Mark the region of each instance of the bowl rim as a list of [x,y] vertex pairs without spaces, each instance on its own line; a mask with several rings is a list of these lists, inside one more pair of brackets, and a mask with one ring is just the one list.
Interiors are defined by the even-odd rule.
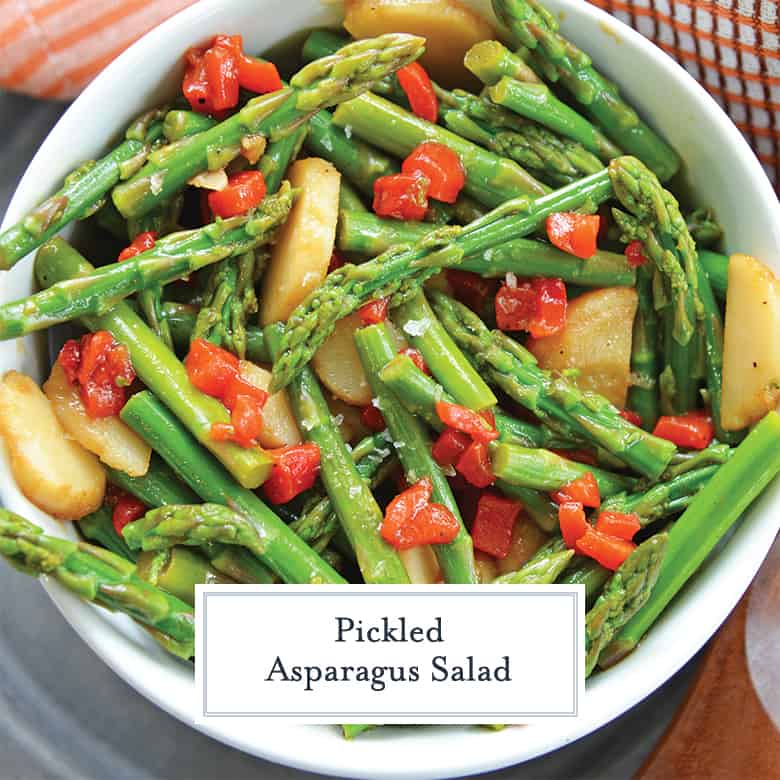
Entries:
[[[275,743],[271,737],[262,744],[233,736],[218,723],[210,727],[193,721],[188,700],[172,702],[151,682],[158,661],[146,648],[129,641],[100,610],[82,602],[53,582],[42,583],[57,607],[85,642],[127,683],[166,712],[219,741],[277,763],[309,771],[343,777],[447,777],[481,773],[525,761],[562,747],[609,723],[655,691],[695,655],[735,606],[757,571],[780,526],[780,516],[766,519],[767,508],[754,507],[741,522],[729,543],[729,555],[712,558],[686,588],[685,599],[676,601],[660,621],[674,624],[685,631],[686,642],[672,647],[662,641],[659,624],[643,643],[647,651],[657,653],[651,671],[639,665],[640,655],[636,653],[620,664],[627,671],[636,667],[641,682],[632,686],[629,693],[605,705],[603,695],[598,696],[602,706],[588,708],[570,729],[564,725],[530,726],[537,734],[532,748],[510,738],[513,728],[500,733],[458,734],[458,738],[482,746],[491,738],[491,751],[477,751],[455,764],[446,765],[447,754],[438,755],[432,765],[398,768],[371,758],[383,742],[402,747],[408,736],[379,729],[351,746],[354,750],[340,750],[325,757],[296,751],[297,741]],[[735,161],[748,171],[760,196],[770,202],[776,225],[780,225],[780,206],[763,168],[740,132],[706,90],[679,64],[635,30],[595,6],[575,0],[554,0],[550,3],[570,17],[586,19],[619,34],[622,41],[649,57],[672,80],[681,82],[710,120],[728,136]],[[187,26],[197,29],[197,22],[217,12],[225,0],[203,0],[181,11],[144,35],[108,66],[91,83],[62,116],[39,149],[16,188],[1,226],[5,228],[17,217],[16,200],[37,160],[47,157],[50,139],[104,88],[152,49],[164,45],[171,31]],[[6,470],[0,473],[0,501],[11,509],[18,508],[21,494]],[[699,603],[708,605],[708,619],[683,626],[684,613]],[[705,591],[715,579],[721,587],[728,584],[727,595],[712,603]],[[602,678],[589,688],[589,697],[606,690],[609,680]],[[183,665],[165,670],[166,675],[189,675],[189,668]],[[760,505],[771,503],[770,491],[780,497],[780,490],[768,490],[756,502]],[[434,727],[429,738],[415,738],[433,743],[437,735]],[[122,665],[120,657],[134,661],[130,666]],[[457,727],[445,727],[448,739]],[[743,558],[751,565],[735,566]],[[342,741],[334,729],[332,738]]]

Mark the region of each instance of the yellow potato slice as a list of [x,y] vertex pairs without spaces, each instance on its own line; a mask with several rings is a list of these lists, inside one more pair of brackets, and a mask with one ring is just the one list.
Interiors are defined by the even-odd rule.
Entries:
[[58,420],[67,434],[109,466],[125,472],[129,475],[136,477],[145,475],[148,469],[151,457],[151,448],[117,416],[93,418],[87,414],[81,399],[78,386],[70,384],[58,360],[52,368],[51,375],[43,386],[43,391],[51,403]]
[[464,88],[475,84],[475,78],[462,66],[466,51],[477,42],[495,37],[494,29],[482,16],[456,0],[347,0],[344,27],[356,38],[371,37],[390,32],[399,32],[419,35],[426,38],[425,52],[420,60],[434,80],[449,88],[459,87]]
[[326,276],[334,246],[339,207],[340,174],[330,163],[318,158],[307,158],[295,162],[289,169],[288,178],[293,187],[301,190],[286,221],[279,231],[264,278],[260,306],[260,324],[263,326],[286,319],[293,310]]
[[430,545],[423,545],[398,552],[412,584],[434,584],[441,581],[441,571],[433,549]]
[[[302,438],[295,419],[289,404],[289,400],[285,390],[281,390],[269,397],[263,409],[263,428],[258,440],[263,447],[274,448],[301,443]],[[239,371],[242,378],[259,388],[267,390],[270,384],[271,374],[268,370],[249,361],[241,360],[239,364]]]
[[780,282],[769,268],[754,258],[743,254],[731,255],[729,263],[725,322],[721,414],[722,427],[727,430],[739,430],[758,421],[768,411],[776,407],[780,399]]
[[0,434],[4,439],[9,454],[11,471],[20,489],[31,502],[44,511],[61,520],[76,520],[96,510],[102,504],[106,482],[105,473],[97,457],[82,447],[79,443],[68,437],[60,424],[48,399],[30,377],[14,371],[5,374],[0,384]]
[[613,287],[589,291],[569,303],[565,329],[561,334],[528,341],[527,347],[536,357],[541,367],[550,370],[578,369],[577,385],[583,390],[599,393],[620,409],[624,407],[630,380],[630,364],[633,322],[637,306],[637,294],[633,288]]

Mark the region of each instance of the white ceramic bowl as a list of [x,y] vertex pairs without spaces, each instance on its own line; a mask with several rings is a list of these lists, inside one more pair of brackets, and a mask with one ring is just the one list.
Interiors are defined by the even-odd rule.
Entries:
[[[576,740],[615,718],[655,690],[695,654],[731,610],[755,574],[780,526],[780,486],[777,482],[755,503],[726,547],[704,567],[658,623],[637,651],[615,668],[589,682],[583,715],[572,723],[507,729],[499,733],[473,728],[381,728],[353,742],[345,742],[334,727],[293,727],[245,720],[227,728],[218,721],[205,731],[215,738],[246,751],[277,762],[342,777],[421,778],[448,777],[480,772],[527,760]],[[757,160],[733,124],[693,78],[640,35],[582,0],[547,0],[551,9],[562,12],[563,31],[591,55],[601,70],[620,84],[625,95],[682,155],[696,202],[714,207],[726,231],[728,248],[753,254],[780,271],[780,206]],[[300,29],[339,22],[339,5],[308,0],[203,0],[146,35],[111,65],[80,96],[44,142],[19,185],[2,226],[7,227],[57,187],[64,176],[80,162],[99,155],[135,115],[173,93],[180,74],[181,52],[219,32],[242,32],[248,51],[261,51]],[[130,621],[84,604],[54,584],[45,585],[52,598],[83,639],[128,683],[173,715],[189,723],[194,700],[192,669],[169,658]],[[47,367],[44,336],[0,344],[0,370],[20,369],[41,380]],[[0,499],[3,505],[40,523],[52,534],[73,533],[43,514],[21,496],[3,460],[0,466]],[[15,299],[32,291],[30,257],[2,277],[1,300]],[[487,11],[487,2],[474,3]]]

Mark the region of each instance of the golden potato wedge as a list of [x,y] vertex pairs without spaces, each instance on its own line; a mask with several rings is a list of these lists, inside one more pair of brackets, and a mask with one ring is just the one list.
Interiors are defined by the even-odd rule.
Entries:
[[93,418],[87,414],[81,399],[78,387],[70,384],[59,362],[55,362],[49,378],[43,385],[43,391],[51,403],[55,414],[65,432],[85,448],[99,457],[101,461],[134,477],[143,476],[148,470],[151,457],[151,448],[117,416]]
[[441,581],[441,571],[433,549],[429,544],[399,551],[399,555],[412,584],[434,584]]
[[638,301],[636,291],[626,287],[613,287],[589,291],[569,303],[565,329],[561,334],[538,339],[530,339],[526,346],[536,357],[541,367],[550,370],[579,369],[577,385],[583,390],[599,393],[620,409],[624,407],[630,380],[630,364],[633,323]]
[[[323,385],[336,397],[353,406],[366,406],[371,401],[372,393],[364,372],[354,340],[354,332],[364,326],[357,312],[340,320],[336,325],[334,331],[313,357],[312,365]],[[399,351],[406,346],[406,342],[392,324],[387,322]]]
[[466,51],[478,41],[495,38],[494,29],[481,15],[456,0],[347,0],[344,27],[356,38],[371,37],[390,32],[401,32],[419,35],[426,38],[425,52],[420,60],[432,78],[447,88],[477,86],[474,76],[465,69],[463,62]]
[[298,197],[286,221],[279,231],[264,278],[260,306],[260,322],[262,326],[286,319],[295,307],[325,278],[334,247],[339,207],[340,174],[330,163],[318,158],[309,158],[296,161],[290,168],[287,177],[294,188],[301,189]]
[[721,414],[722,427],[726,430],[739,430],[756,422],[780,402],[780,281],[767,266],[750,256],[735,253],[729,260],[725,322]]
[[59,519],[76,520],[96,510],[102,503],[105,491],[106,477],[97,457],[67,436],[56,416],[51,403],[31,378],[14,370],[5,374],[0,384],[0,434],[4,439],[9,455],[12,473],[20,489],[30,501],[44,511]]
[[[281,390],[269,397],[263,409],[263,429],[258,439],[262,447],[273,448],[300,443],[302,438],[290,406],[286,390]],[[268,370],[249,361],[241,360],[239,364],[240,377],[266,391],[270,384],[271,374]]]

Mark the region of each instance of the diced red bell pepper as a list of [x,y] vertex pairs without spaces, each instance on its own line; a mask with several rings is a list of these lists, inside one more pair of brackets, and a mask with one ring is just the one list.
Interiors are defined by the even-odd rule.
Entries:
[[191,383],[202,392],[214,397],[222,399],[227,391],[229,385],[239,374],[238,359],[231,353],[203,339],[194,339],[191,344],[189,352],[184,362]]
[[526,330],[535,338],[542,338],[560,333],[566,325],[567,298],[566,287],[562,280],[557,278],[538,278],[515,286],[502,285],[495,299],[496,322],[500,330]]
[[191,47],[185,54],[185,71],[182,86],[183,93],[193,111],[206,114],[211,113],[213,110],[204,56],[207,47]]
[[212,44],[203,55],[205,72],[212,111],[219,112],[234,108],[238,104],[239,96],[238,61],[241,51],[241,36],[233,36],[217,35]]
[[244,214],[258,206],[263,200],[266,194],[266,185],[262,172],[255,170],[247,170],[229,176],[228,185],[222,190],[209,192],[207,197],[210,210],[218,217],[227,218]]
[[273,63],[248,56],[242,53],[238,60],[238,78],[240,86],[252,92],[264,94],[276,91],[284,87],[277,68]]
[[491,492],[484,492],[478,501],[476,515],[471,530],[471,534],[474,548],[501,560],[508,555],[511,545],[513,529],[518,516],[523,507],[520,502],[499,496]]
[[239,395],[235,400],[231,409],[231,421],[234,431],[233,440],[243,447],[254,447],[257,443],[257,438],[263,430],[263,416],[262,407],[255,398],[249,395]]
[[238,373],[230,378],[221,397],[222,402],[229,410],[233,410],[239,398],[243,396],[249,398],[261,408],[265,405],[269,396],[268,392],[246,380]]
[[420,221],[424,219],[428,206],[428,189],[430,182],[426,177],[401,174],[394,174],[377,178],[374,182],[373,189],[374,194],[373,209],[376,215],[410,221]]
[[385,297],[369,301],[358,309],[358,314],[363,325],[367,326],[380,323],[385,321],[387,317],[388,305],[388,301]]
[[400,85],[407,97],[412,111],[415,115],[432,123],[436,123],[438,116],[438,101],[431,80],[423,66],[417,62],[413,62],[397,70],[396,75]]
[[318,476],[320,464],[320,451],[318,445],[311,443],[292,445],[269,451],[275,461],[270,476],[263,485],[263,490],[265,495],[272,504],[280,504],[289,502],[297,495],[313,486]]
[[495,427],[486,416],[457,404],[440,401],[436,403],[436,413],[440,420],[447,426],[466,434],[475,440],[487,443],[498,438],[498,432]]
[[567,547],[574,548],[577,542],[587,531],[589,527],[582,504],[575,501],[567,501],[559,505],[558,512],[559,524],[562,536]]
[[643,423],[641,416],[636,412],[632,410],[628,409],[623,409],[619,411],[619,415],[632,424],[638,427],[641,427]]
[[619,538],[607,535],[589,526],[584,535],[577,540],[575,548],[578,553],[592,558],[606,568],[614,571],[626,560],[636,547],[633,543]]
[[474,440],[469,446],[457,462],[455,468],[469,483],[476,487],[483,488],[487,487],[495,481],[488,450],[488,445],[484,442]]
[[396,549],[403,550],[426,544],[442,544],[451,542],[459,532],[460,526],[452,512],[441,504],[429,503],[432,493],[432,484],[429,478],[423,478],[397,496],[388,504],[380,531],[383,538]]
[[715,431],[711,417],[705,412],[699,410],[680,415],[659,417],[653,432],[654,435],[672,442],[679,447],[694,449],[704,449],[713,441]]
[[419,370],[430,376],[430,371],[420,351],[414,348],[409,347],[401,350],[399,354],[408,356]]
[[81,361],[80,341],[75,339],[69,339],[63,346],[58,356],[58,361],[62,367],[69,383],[74,385],[78,380],[79,368]]
[[153,231],[146,231],[137,235],[130,245],[121,251],[116,262],[121,262],[151,249],[154,247],[157,236],[157,232]]
[[447,282],[451,289],[453,297],[476,312],[481,313],[485,306],[488,299],[493,296],[498,287],[498,282],[494,279],[487,279],[475,273],[453,269],[446,269]]
[[147,512],[145,504],[134,496],[123,492],[122,494],[118,496],[112,512],[112,524],[117,534],[122,538],[122,531],[125,526],[143,516]]
[[588,215],[571,212],[557,212],[548,216],[546,223],[547,236],[552,244],[563,251],[583,259],[590,258],[596,251],[600,220],[599,215]]
[[471,444],[471,438],[465,434],[447,427],[440,435],[432,447],[432,455],[435,461],[441,466],[454,466]]
[[595,526],[596,530],[607,535],[630,541],[641,528],[640,517],[635,513],[624,513],[609,511],[603,511],[599,515]]
[[561,503],[573,501],[581,503],[585,506],[597,509],[600,505],[600,497],[598,485],[595,478],[591,472],[585,472],[581,477],[565,485],[558,490],[551,493],[551,498],[557,503]]
[[625,249],[624,252],[628,262],[632,267],[638,267],[647,263],[648,261],[644,254],[643,246],[641,242],[636,240],[628,244]]
[[365,426],[370,430],[378,432],[386,429],[387,425],[380,410],[372,404],[369,404],[361,409],[361,420]]
[[402,173],[416,176],[421,175],[429,179],[428,196],[437,200],[449,203],[454,203],[466,183],[466,175],[459,155],[447,146],[437,142],[427,141],[418,145],[406,158],[402,164]]

